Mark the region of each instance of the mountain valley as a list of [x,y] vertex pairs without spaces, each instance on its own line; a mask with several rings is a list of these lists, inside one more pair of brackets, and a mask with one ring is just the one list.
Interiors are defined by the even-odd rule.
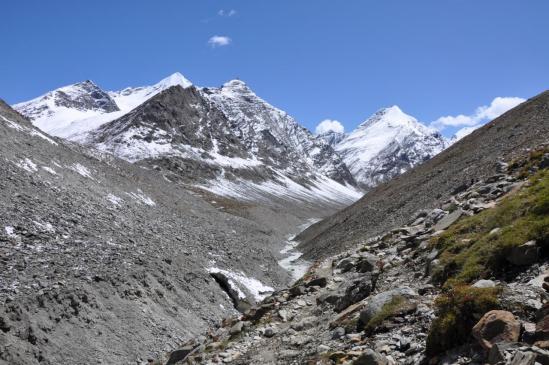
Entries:
[[[519,357],[549,363],[543,322],[547,298],[542,282],[549,273],[546,249],[546,182],[549,163],[549,93],[541,93],[458,141],[451,141],[395,106],[381,109],[348,134],[331,131],[315,136],[290,115],[258,97],[244,81],[232,80],[219,87],[198,87],[177,72],[153,85],[106,92],[90,80],[53,90],[38,98],[12,106],[0,102],[0,202],[5,208],[0,223],[0,364],[37,364],[404,364],[497,363]],[[459,300],[462,293],[487,296],[486,302],[471,304],[476,312],[460,330],[459,337],[441,324],[447,314],[441,300]],[[511,347],[472,329],[490,309],[512,313],[507,325],[520,328],[506,338]],[[499,237],[519,223],[498,217],[517,210],[535,225],[534,234],[508,233],[518,240],[498,241]],[[475,255],[476,250],[497,258],[512,251],[525,262],[509,260],[497,267]],[[503,251],[486,251],[475,242],[496,242]]]

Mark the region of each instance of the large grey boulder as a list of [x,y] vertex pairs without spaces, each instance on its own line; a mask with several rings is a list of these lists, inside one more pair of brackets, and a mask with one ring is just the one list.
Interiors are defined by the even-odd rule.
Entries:
[[369,296],[374,288],[375,284],[375,276],[369,273],[367,273],[361,277],[354,280],[345,286],[344,292],[340,295],[335,305],[334,311],[340,312],[351,305],[360,301]]
[[377,314],[381,311],[384,305],[388,303],[394,298],[400,296],[405,298],[410,299],[417,297],[417,292],[409,287],[401,287],[377,294],[369,299],[365,307],[360,314],[360,324],[366,324]]
[[436,223],[433,228],[435,232],[438,231],[444,230],[451,226],[454,223],[463,215],[463,211],[461,209],[457,209],[457,210],[445,216]]
[[512,248],[510,253],[507,257],[507,259],[511,264],[519,266],[523,266],[530,265],[538,261],[539,255],[539,248],[536,243],[536,241],[529,241],[521,245]]

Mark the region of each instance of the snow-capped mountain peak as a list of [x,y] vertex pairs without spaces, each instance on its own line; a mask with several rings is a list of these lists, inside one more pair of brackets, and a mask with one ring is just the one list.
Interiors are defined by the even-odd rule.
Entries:
[[165,90],[173,86],[179,86],[186,88],[192,86],[192,83],[180,73],[177,72],[163,79],[157,83],[151,86],[133,87],[129,87],[119,91],[109,92],[109,94],[116,102],[120,109],[128,112],[152,97]]
[[169,88],[178,85],[184,88],[189,88],[193,84],[180,73],[176,72],[151,86],[129,87],[119,91],[104,91],[92,81],[88,80],[59,88],[32,100],[14,105],[15,109],[30,119],[34,125],[48,133],[60,137],[78,141],[82,140],[88,132],[104,124],[122,116],[152,97]]
[[379,124],[383,123],[390,127],[415,126],[416,123],[418,123],[417,119],[403,112],[401,108],[397,105],[393,105],[393,106],[385,108],[380,109],[364,122],[360,124],[358,128],[367,128],[375,124]]
[[176,72],[163,79],[155,85],[152,87],[163,88],[161,89],[166,89],[172,86],[176,86],[179,85],[185,88],[192,86],[192,82],[185,78],[181,73],[177,72]]
[[422,124],[415,118],[405,113],[397,106],[393,106],[381,109],[374,114],[333,147],[340,153],[356,180],[367,188],[373,187],[379,183],[393,177],[434,156],[446,147],[447,141],[436,131]]

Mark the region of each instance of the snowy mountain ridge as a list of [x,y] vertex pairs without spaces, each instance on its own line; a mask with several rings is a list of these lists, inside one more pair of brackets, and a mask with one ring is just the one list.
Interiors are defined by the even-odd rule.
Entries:
[[179,85],[185,88],[193,84],[179,73],[175,73],[151,86],[135,87],[129,87],[119,91],[104,91],[91,80],[61,87],[29,101],[16,104],[12,107],[33,121],[35,126],[52,135],[71,140],[78,141],[82,140],[87,133],[103,124],[122,116],[158,93],[172,86]]
[[408,170],[416,165],[429,159],[440,152],[448,146],[448,142],[439,132],[424,125],[415,118],[405,113],[396,105],[379,110],[350,133],[333,145],[335,150],[339,153],[357,181],[363,188],[368,189]]
[[[195,164],[194,171],[204,169],[195,182],[215,193],[241,198],[252,196],[260,200],[262,195],[291,198],[308,196],[310,191],[326,191],[329,199],[351,202],[361,196],[355,185],[368,189],[411,168],[440,152],[447,144],[442,136],[426,127],[396,106],[380,110],[349,134],[330,132],[316,137],[287,113],[273,106],[258,96],[242,80],[232,80],[217,88],[196,87],[180,73],[175,73],[151,86],[129,87],[119,91],[104,91],[91,81],[87,81],[59,88],[27,102],[16,104],[15,108],[45,132],[108,152],[133,163],[146,160],[172,159],[185,161],[183,165]],[[152,100],[175,86],[188,92],[172,92],[163,103]],[[291,183],[287,179],[305,188],[306,192]],[[288,186],[293,186],[293,192],[288,191]],[[274,180],[276,187],[268,186]]]

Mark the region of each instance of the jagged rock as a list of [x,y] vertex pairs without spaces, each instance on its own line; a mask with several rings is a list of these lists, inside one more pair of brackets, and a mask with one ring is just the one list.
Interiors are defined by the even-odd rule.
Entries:
[[230,328],[229,333],[231,335],[236,335],[242,332],[244,326],[244,322],[240,321],[236,323]]
[[327,278],[325,277],[321,277],[311,280],[304,285],[307,287],[318,286],[323,288],[324,287],[327,285]]
[[527,352],[517,351],[513,357],[509,365],[534,365],[536,361],[536,354],[529,352]]
[[343,324],[343,322],[355,313],[361,310],[366,304],[363,300],[362,302],[357,303],[350,306],[343,311],[338,314],[330,324],[330,328],[334,328],[339,326]]
[[356,270],[359,272],[363,273],[375,271],[378,267],[377,267],[379,260],[380,259],[375,256],[371,254],[370,254],[364,253],[366,254],[362,254],[358,261],[356,265]]
[[383,306],[391,301],[394,297],[401,296],[405,298],[411,299],[416,297],[417,293],[412,289],[408,287],[401,287],[384,292],[376,295],[368,299],[368,301],[364,308],[360,314],[360,324],[363,325],[367,324],[374,316],[382,310]]
[[167,362],[166,365],[173,365],[178,363],[178,362],[182,363],[185,360],[197,349],[198,349],[198,346],[186,346],[182,348],[171,352],[171,353]]
[[506,362],[507,358],[510,358],[512,352],[516,350],[519,346],[519,343],[507,342],[497,342],[499,343],[494,343],[488,353],[488,364],[496,364],[502,362]]
[[257,307],[252,308],[244,314],[243,319],[243,320],[247,321],[251,321],[255,322],[262,318],[265,314],[272,310],[275,306],[275,304],[273,303],[267,303],[269,304],[264,304]]
[[433,230],[435,231],[439,231],[447,229],[449,227],[460,218],[463,214],[463,210],[459,209],[458,209],[453,212],[445,216],[439,221],[434,225]]
[[328,304],[334,305],[339,301],[341,297],[338,293],[333,292],[330,292],[322,294],[316,298],[316,301],[317,305]]
[[348,272],[349,271],[355,267],[356,261],[352,258],[348,257],[341,260],[337,263],[336,268],[338,270],[342,273]]
[[334,309],[336,312],[340,312],[351,305],[358,302],[367,297],[368,297],[373,289],[375,280],[371,274],[365,274],[363,277],[355,280],[345,286],[344,292],[336,303]]
[[513,314],[507,311],[499,310],[492,310],[485,314],[473,328],[472,331],[473,336],[477,339],[483,348],[490,350],[494,344],[502,341],[511,342],[518,342],[521,328],[520,323]]
[[366,349],[356,360],[354,360],[352,364],[355,365],[388,365],[388,361],[386,357],[370,349]]
[[528,241],[522,245],[513,247],[510,252],[506,258],[510,263],[514,265],[521,266],[530,265],[538,261],[539,253],[539,248],[536,243],[536,241]]
[[289,292],[292,297],[295,297],[300,296],[306,294],[306,290],[304,286],[302,285],[297,285],[290,288]]

